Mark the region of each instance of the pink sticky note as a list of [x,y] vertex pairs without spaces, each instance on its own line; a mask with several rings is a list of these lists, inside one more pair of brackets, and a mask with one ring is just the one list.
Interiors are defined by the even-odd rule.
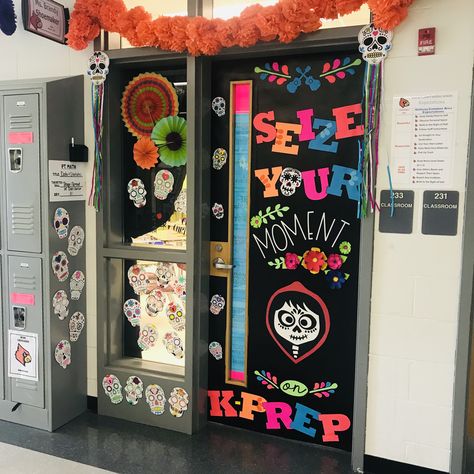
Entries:
[[8,135],[8,140],[9,144],[30,144],[34,142],[33,132],[9,132]]
[[35,296],[34,294],[12,293],[10,295],[10,299],[12,304],[33,305],[35,304]]

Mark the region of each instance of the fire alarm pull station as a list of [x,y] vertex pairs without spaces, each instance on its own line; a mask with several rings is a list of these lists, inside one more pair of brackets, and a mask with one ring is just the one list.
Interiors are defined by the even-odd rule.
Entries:
[[435,36],[436,28],[432,27],[428,28],[419,29],[418,40],[418,56],[431,55],[435,55]]

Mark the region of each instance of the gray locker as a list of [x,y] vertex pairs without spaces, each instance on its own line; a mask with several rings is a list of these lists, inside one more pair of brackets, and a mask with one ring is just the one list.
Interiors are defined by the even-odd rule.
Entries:
[[[69,236],[73,226],[81,226],[87,236],[85,224],[85,199],[64,195],[63,201],[55,196],[50,203],[49,182],[49,170],[68,169],[75,165],[69,161],[69,145],[73,139],[76,144],[84,143],[84,91],[83,76],[70,78],[0,83],[0,215],[0,323],[2,339],[0,354],[0,419],[52,431],[85,411],[87,406],[87,352],[86,333],[87,323],[85,286],[79,299],[72,298],[72,273],[80,269],[85,275],[86,255],[85,245],[77,252],[71,252]],[[86,318],[86,326],[77,340],[70,337],[69,317],[80,311]],[[67,278],[61,279],[54,273],[53,257],[58,251],[69,258],[69,271]],[[55,211],[59,208],[67,209],[69,226],[63,239],[53,226]],[[68,296],[68,311],[60,316],[55,310],[52,297],[60,290]],[[70,363],[61,365],[55,355],[55,348],[65,339],[70,347]]]

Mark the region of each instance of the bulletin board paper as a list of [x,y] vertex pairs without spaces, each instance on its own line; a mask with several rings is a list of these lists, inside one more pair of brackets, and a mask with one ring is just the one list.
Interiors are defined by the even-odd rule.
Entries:
[[38,381],[38,334],[34,333],[28,333],[21,331],[13,331],[9,330],[8,357],[8,376],[12,378],[22,379],[34,381]]
[[86,188],[85,183],[86,163],[74,163],[67,161],[49,161],[49,198],[50,202],[74,201],[82,201],[86,199]]

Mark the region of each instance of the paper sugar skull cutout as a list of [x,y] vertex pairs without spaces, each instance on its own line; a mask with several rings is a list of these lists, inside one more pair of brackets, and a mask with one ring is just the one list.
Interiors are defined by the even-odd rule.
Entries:
[[57,208],[55,212],[54,218],[54,222],[53,224],[57,234],[60,239],[63,239],[67,237],[70,220],[68,211],[63,208]]
[[221,344],[218,342],[214,341],[209,344],[209,351],[213,357],[217,360],[221,360],[222,358],[223,352]]
[[65,253],[60,250],[53,255],[52,260],[52,269],[54,274],[60,282],[66,281],[69,276],[69,262],[67,257]]
[[129,299],[124,302],[123,308],[123,312],[127,319],[133,327],[137,326],[140,322],[141,316],[141,307],[140,302],[135,299]]
[[156,173],[154,184],[154,194],[157,199],[162,200],[166,200],[168,196],[173,189],[174,183],[174,176],[170,171],[166,170],[161,170]]
[[85,277],[83,273],[84,272],[77,270],[79,271],[75,271],[71,277],[70,281],[71,299],[74,300],[79,300],[80,297],[82,292],[85,285]]
[[373,24],[369,24],[361,29],[358,36],[359,46],[359,50],[362,54],[364,60],[371,64],[377,64],[384,60],[392,46],[393,32],[377,28]]
[[210,309],[211,313],[215,315],[219,315],[222,310],[224,309],[225,305],[225,298],[220,295],[216,294],[212,296],[210,303]]
[[99,85],[105,82],[107,74],[109,73],[109,66],[110,62],[108,56],[104,52],[100,51],[96,51],[89,59],[89,64],[88,68],[87,73],[90,77],[94,85]]
[[54,294],[53,298],[52,303],[54,314],[56,314],[60,320],[64,320],[68,315],[69,311],[68,306],[69,308],[69,300],[66,291],[60,290]]
[[185,328],[185,314],[181,306],[174,303],[169,303],[167,310],[167,316],[172,328],[177,331],[183,331]]
[[155,317],[163,310],[165,303],[165,296],[161,292],[157,291],[148,296],[146,300],[146,310],[147,314],[151,317]]
[[185,214],[187,213],[187,201],[186,192],[185,190],[181,190],[174,204],[175,211]]
[[112,374],[108,374],[103,378],[102,385],[105,393],[110,399],[111,403],[116,404],[122,403],[123,398],[122,391],[122,386],[118,377]]
[[71,256],[76,256],[82,247],[83,246],[85,234],[83,228],[79,226],[74,226],[71,230],[68,239],[68,251]]
[[65,370],[71,363],[71,346],[68,340],[61,340],[57,345],[55,349],[55,359],[58,364]]
[[224,216],[224,208],[222,204],[218,203],[214,203],[213,207],[212,208],[213,215],[218,219],[222,219]]
[[126,401],[132,405],[136,405],[141,398],[143,397],[143,393],[144,389],[142,380],[136,376],[130,376],[127,380],[124,390],[126,395]]
[[218,148],[214,151],[212,159],[214,169],[218,170],[222,169],[225,164],[226,164],[228,155],[226,150],[222,148]]
[[143,268],[139,265],[134,265],[129,268],[127,275],[128,275],[129,282],[137,295],[147,292],[147,277],[146,273]]
[[146,324],[141,330],[139,336],[137,343],[138,343],[139,348],[143,351],[147,350],[155,346],[158,338],[158,334],[156,326],[152,324]]
[[215,97],[212,101],[211,105],[212,109],[216,114],[217,116],[221,117],[225,115],[226,109],[226,103],[224,98],[220,97]]
[[140,208],[146,206],[146,198],[147,192],[145,188],[144,184],[141,179],[137,178],[132,178],[129,182],[127,186],[127,190],[129,194],[129,199],[133,202],[135,207]]
[[82,331],[85,325],[85,319],[84,315],[80,312],[75,312],[71,317],[69,321],[69,325],[70,339],[71,342],[76,342],[79,338]]
[[181,359],[184,357],[184,350],[181,338],[180,338],[176,332],[167,332],[163,338],[163,343],[168,353],[176,358]]
[[310,291],[299,282],[295,282],[278,290],[273,294],[267,305],[266,320],[267,329],[278,346],[288,358],[296,364],[308,357],[323,345],[328,335],[330,324],[329,312],[325,303],[318,295]]
[[281,183],[280,188],[281,191],[284,196],[290,196],[294,194],[297,188],[301,187],[302,180],[302,176],[300,171],[296,169],[292,168],[285,168],[282,172],[279,179],[280,183]]
[[172,391],[168,400],[170,413],[176,417],[181,417],[188,408],[189,400],[188,394],[184,389],[179,387],[175,387]]
[[160,288],[164,289],[175,282],[176,276],[173,266],[173,264],[169,263],[163,263],[159,262],[161,263],[157,263],[156,270],[156,275],[158,279],[158,284]]
[[165,407],[166,401],[164,391],[159,385],[153,384],[148,386],[147,387],[145,393],[146,401],[150,408],[151,412],[155,415],[159,415],[163,414]]

